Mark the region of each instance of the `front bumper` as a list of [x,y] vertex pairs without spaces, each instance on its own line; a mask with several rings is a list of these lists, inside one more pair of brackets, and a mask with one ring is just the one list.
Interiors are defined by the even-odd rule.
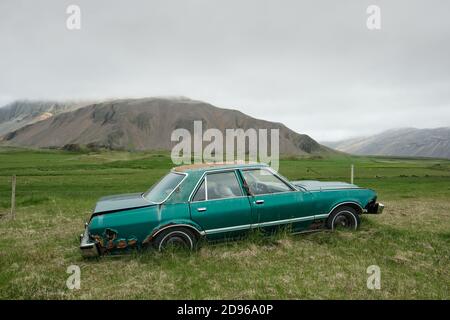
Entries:
[[91,241],[89,237],[89,233],[87,228],[86,226],[84,233],[81,237],[80,242],[80,247],[81,253],[83,257],[95,257],[99,256],[99,253],[98,248],[96,243]]
[[370,214],[380,214],[382,213],[384,209],[384,205],[382,203],[374,202],[370,204],[369,204],[367,208],[367,213]]

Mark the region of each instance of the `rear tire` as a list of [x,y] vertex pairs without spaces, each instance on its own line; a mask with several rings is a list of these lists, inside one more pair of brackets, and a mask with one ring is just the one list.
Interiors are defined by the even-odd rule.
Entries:
[[156,237],[153,243],[154,248],[159,251],[163,251],[169,247],[174,247],[181,248],[192,251],[196,249],[197,239],[195,235],[194,235],[192,231],[186,228],[178,227],[174,227],[163,231]]
[[355,230],[359,227],[360,223],[360,219],[358,214],[355,209],[347,206],[342,206],[335,209],[329,216],[326,223],[327,228],[333,230],[333,232],[336,228],[340,229],[339,228],[351,230]]

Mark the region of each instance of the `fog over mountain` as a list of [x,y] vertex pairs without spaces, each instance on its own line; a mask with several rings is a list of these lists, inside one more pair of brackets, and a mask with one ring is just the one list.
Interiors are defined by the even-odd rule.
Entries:
[[65,112],[71,111],[88,104],[88,102],[72,101],[74,102],[42,101],[18,100],[0,108],[0,136],[16,130],[33,123],[44,120],[46,119]]
[[[450,126],[450,18],[450,1],[436,0],[348,0],[344,1],[254,0],[171,0],[157,1],[139,0],[129,1],[88,0],[66,1],[44,0],[37,1],[1,0],[0,5],[0,105],[19,99],[76,99],[135,98],[170,95],[183,95],[219,106],[235,108],[248,115],[284,124],[293,130],[324,141],[339,140],[359,135],[368,136],[387,129],[406,127],[426,128]],[[79,5],[81,13],[81,29],[68,31],[66,8],[73,4]],[[380,6],[381,29],[368,30],[366,23],[369,16],[366,11],[370,5]]]
[[427,129],[408,128],[392,129],[372,136],[349,139],[333,142],[321,142],[331,148],[351,154],[362,155],[379,155],[402,156],[427,157],[442,158],[450,158],[450,127],[443,127],[439,128]]

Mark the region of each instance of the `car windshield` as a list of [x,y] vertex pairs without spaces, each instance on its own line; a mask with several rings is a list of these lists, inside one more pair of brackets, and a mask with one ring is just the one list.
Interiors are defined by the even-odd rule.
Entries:
[[148,191],[143,194],[143,197],[147,200],[152,202],[159,203],[165,200],[169,195],[176,187],[180,183],[185,175],[172,172],[168,174],[157,183],[151,187]]

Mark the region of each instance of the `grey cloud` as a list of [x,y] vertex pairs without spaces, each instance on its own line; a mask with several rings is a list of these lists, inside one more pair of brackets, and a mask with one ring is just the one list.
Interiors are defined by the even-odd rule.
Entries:
[[[450,21],[447,16],[450,8],[449,1],[415,1],[359,0],[347,1],[207,0],[109,1],[89,0],[67,1],[21,1],[3,0],[0,5],[0,104],[16,98],[79,99],[165,95],[182,95],[210,102],[218,106],[236,108],[253,116],[284,123],[291,128],[320,140],[329,140],[373,133],[398,126],[432,127],[449,125],[450,113]],[[66,8],[70,3],[81,6],[82,30],[69,32],[65,26]],[[366,7],[374,3],[381,7],[382,28],[379,32],[366,29]]]

